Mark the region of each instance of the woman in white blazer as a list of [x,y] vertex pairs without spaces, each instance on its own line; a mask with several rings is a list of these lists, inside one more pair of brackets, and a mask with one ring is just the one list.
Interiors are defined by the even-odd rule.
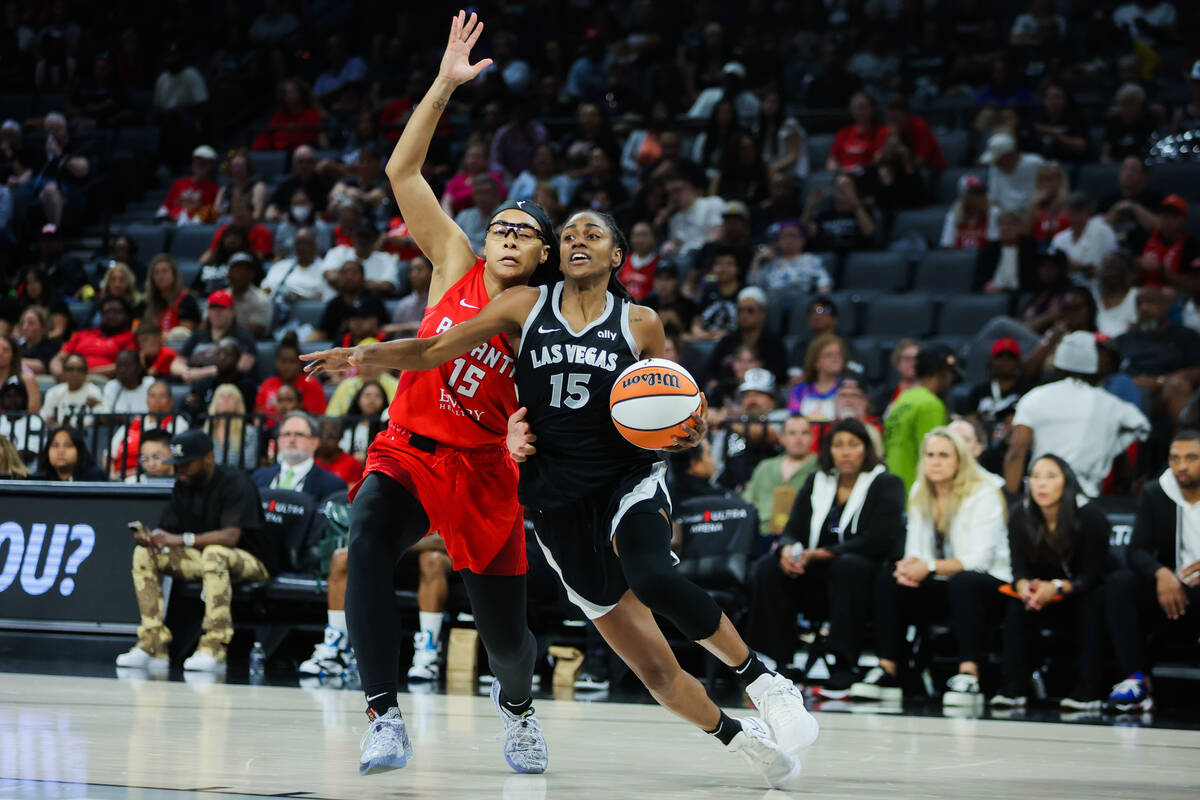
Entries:
[[978,678],[989,620],[999,622],[1005,606],[999,588],[1012,580],[1005,505],[998,479],[980,468],[959,434],[946,427],[934,428],[923,439],[918,477],[909,497],[906,541],[903,558],[880,572],[876,587],[876,626],[880,664],[850,690],[853,697],[864,699],[901,699],[900,667],[911,657],[911,647],[904,637],[909,623],[919,627],[948,616],[959,650],[959,672],[948,681],[943,705],[966,705],[981,699]]

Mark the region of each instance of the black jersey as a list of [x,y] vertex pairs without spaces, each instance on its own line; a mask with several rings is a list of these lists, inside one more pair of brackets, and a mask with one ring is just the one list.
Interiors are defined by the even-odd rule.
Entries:
[[609,408],[609,398],[615,379],[640,356],[629,325],[630,303],[608,292],[605,311],[579,333],[572,330],[561,313],[563,282],[541,289],[541,295],[524,324],[516,365],[516,384],[519,403],[528,409],[526,418],[536,438],[537,453],[520,465],[520,499],[523,504],[536,508],[556,508],[610,487],[629,474],[654,464],[659,457],[628,442],[614,427]]

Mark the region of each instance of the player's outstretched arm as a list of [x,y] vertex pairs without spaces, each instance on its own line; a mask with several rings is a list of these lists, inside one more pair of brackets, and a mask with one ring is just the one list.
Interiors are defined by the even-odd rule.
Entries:
[[475,263],[476,258],[466,235],[445,212],[421,172],[435,130],[454,90],[474,78],[492,63],[492,59],[484,59],[475,64],[470,63],[470,52],[483,30],[483,24],[473,12],[468,19],[462,10],[453,19],[448,41],[438,74],[429,90],[414,110],[386,166],[386,172],[402,216],[416,244],[429,259],[434,268],[430,290],[430,304],[436,303],[446,289],[458,281]]
[[469,351],[499,334],[506,334],[516,345],[522,332],[523,325],[540,295],[539,289],[520,285],[506,290],[485,306],[478,315],[433,337],[390,341],[347,348],[337,348],[301,355],[301,360],[307,362],[304,369],[307,374],[335,373],[366,364],[392,370],[429,370]]

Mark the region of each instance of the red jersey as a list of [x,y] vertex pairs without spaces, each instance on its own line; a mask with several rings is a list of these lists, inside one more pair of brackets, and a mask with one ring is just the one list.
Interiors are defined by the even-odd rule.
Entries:
[[[306,374],[301,373],[291,384],[301,396],[301,404],[304,410],[311,414],[320,415],[325,412],[327,402],[322,386],[319,381]],[[272,416],[276,415],[276,396],[284,382],[276,375],[268,378],[261,383],[256,397],[254,410],[259,413],[267,414]]]
[[341,478],[350,486],[354,485],[361,479],[363,471],[363,465],[355,458],[339,450],[336,459],[329,461],[324,460],[318,457],[314,457],[314,463]]
[[[505,335],[498,335],[473,350],[432,370],[403,372],[389,410],[390,422],[454,448],[470,449],[498,444],[506,437],[508,417],[518,408],[514,381],[515,354]],[[444,295],[438,303],[427,308],[418,331],[419,338],[430,337],[472,318],[490,301],[484,281],[484,258],[479,258],[473,268]]]
[[252,144],[252,150],[292,150],[301,145],[316,142],[323,123],[321,113],[315,108],[310,107],[293,112],[278,109],[273,115],[269,124],[269,129],[261,132]]
[[[273,251],[273,235],[270,229],[263,225],[257,223],[252,225],[248,232],[249,248],[252,253],[261,257],[269,257]],[[219,245],[222,237],[231,224],[224,224],[217,229],[210,244],[209,249],[215,252]]]
[[984,217],[977,221],[964,220],[957,225],[955,236],[955,249],[964,250],[972,249],[976,250],[981,249],[987,243],[988,229],[987,217]]
[[[908,124],[899,133],[921,166],[940,169],[947,167],[947,162],[934,134],[926,120],[910,114]],[[883,125],[877,135],[875,145],[877,151],[881,150],[890,132],[890,126]]]
[[[1160,230],[1154,229],[1141,254],[1150,257],[1163,266],[1163,271],[1178,274],[1182,271],[1191,273],[1196,268],[1194,263],[1189,263],[1191,258],[1195,258],[1198,249],[1190,234],[1186,233],[1175,241],[1169,243],[1163,240]],[[1155,270],[1139,269],[1134,284],[1140,286],[1161,287],[1165,286],[1161,273]]]
[[655,271],[661,263],[661,256],[656,255],[646,263],[639,267],[633,263],[633,256],[631,253],[626,259],[618,275],[620,281],[639,302],[645,299],[652,292]]
[[79,330],[62,346],[61,351],[68,354],[78,353],[86,359],[90,371],[114,364],[119,351],[137,348],[133,331],[125,330],[111,336],[105,336],[99,328]]
[[877,139],[879,128],[874,126],[866,132],[861,131],[857,125],[851,124],[840,129],[836,134],[830,153],[841,169],[849,170],[869,166],[874,162],[881,143]]
[[1036,210],[1032,216],[1031,235],[1035,242],[1049,242],[1056,234],[1069,227],[1069,221],[1065,213],[1056,213],[1050,210]]
[[166,210],[168,217],[175,218],[180,214],[185,196],[190,200],[196,201],[199,208],[210,207],[214,205],[219,189],[218,184],[210,180],[198,181],[191,177],[181,177],[174,181],[162,206]]

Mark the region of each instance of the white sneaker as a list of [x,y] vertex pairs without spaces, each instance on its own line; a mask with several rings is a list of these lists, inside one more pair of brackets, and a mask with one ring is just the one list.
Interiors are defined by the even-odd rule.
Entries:
[[350,659],[347,633],[327,625],[325,629],[324,640],[316,645],[311,656],[299,665],[298,671],[301,675],[325,678],[342,676]]
[[168,667],[169,661],[168,656],[156,657],[136,645],[128,651],[117,656],[115,662],[118,667],[148,669],[164,669]]
[[952,676],[947,682],[947,690],[943,695],[942,702],[944,706],[971,706],[982,703],[983,697],[981,693],[978,677],[967,673],[962,673]]
[[850,698],[861,700],[871,700],[895,703],[903,701],[903,690],[898,675],[889,674],[882,667],[876,666],[869,670],[863,681],[857,682],[852,685],[850,691]]
[[437,681],[440,673],[440,651],[437,640],[432,637],[427,630],[415,633],[413,638],[414,648],[412,663],[406,677],[411,681]]
[[187,671],[216,673],[217,672],[224,672],[226,668],[225,662],[217,660],[215,656],[208,652],[204,651],[197,651],[183,662],[183,669]]
[[544,773],[548,764],[548,749],[540,728],[540,724],[532,708],[518,716],[504,708],[500,700],[500,684],[498,679],[491,684],[491,699],[494,707],[504,723],[505,731],[504,755],[507,762],[515,772],[529,774],[537,774]]
[[819,735],[819,724],[805,707],[803,693],[794,683],[781,674],[762,675],[746,687],[746,691],[754,705],[768,725],[780,750],[793,755],[813,744]]
[[1010,696],[1003,694],[998,694],[989,699],[989,706],[996,708],[1024,708],[1027,704],[1027,696]]
[[359,765],[361,776],[403,768],[413,756],[413,749],[408,736],[405,723],[397,708],[391,708],[384,714],[371,721],[360,742],[361,755]]
[[765,777],[770,788],[786,790],[801,788],[797,785],[802,771],[800,760],[782,751],[772,738],[766,724],[757,717],[739,718],[742,729],[725,748],[729,751],[736,753],[748,764]]

